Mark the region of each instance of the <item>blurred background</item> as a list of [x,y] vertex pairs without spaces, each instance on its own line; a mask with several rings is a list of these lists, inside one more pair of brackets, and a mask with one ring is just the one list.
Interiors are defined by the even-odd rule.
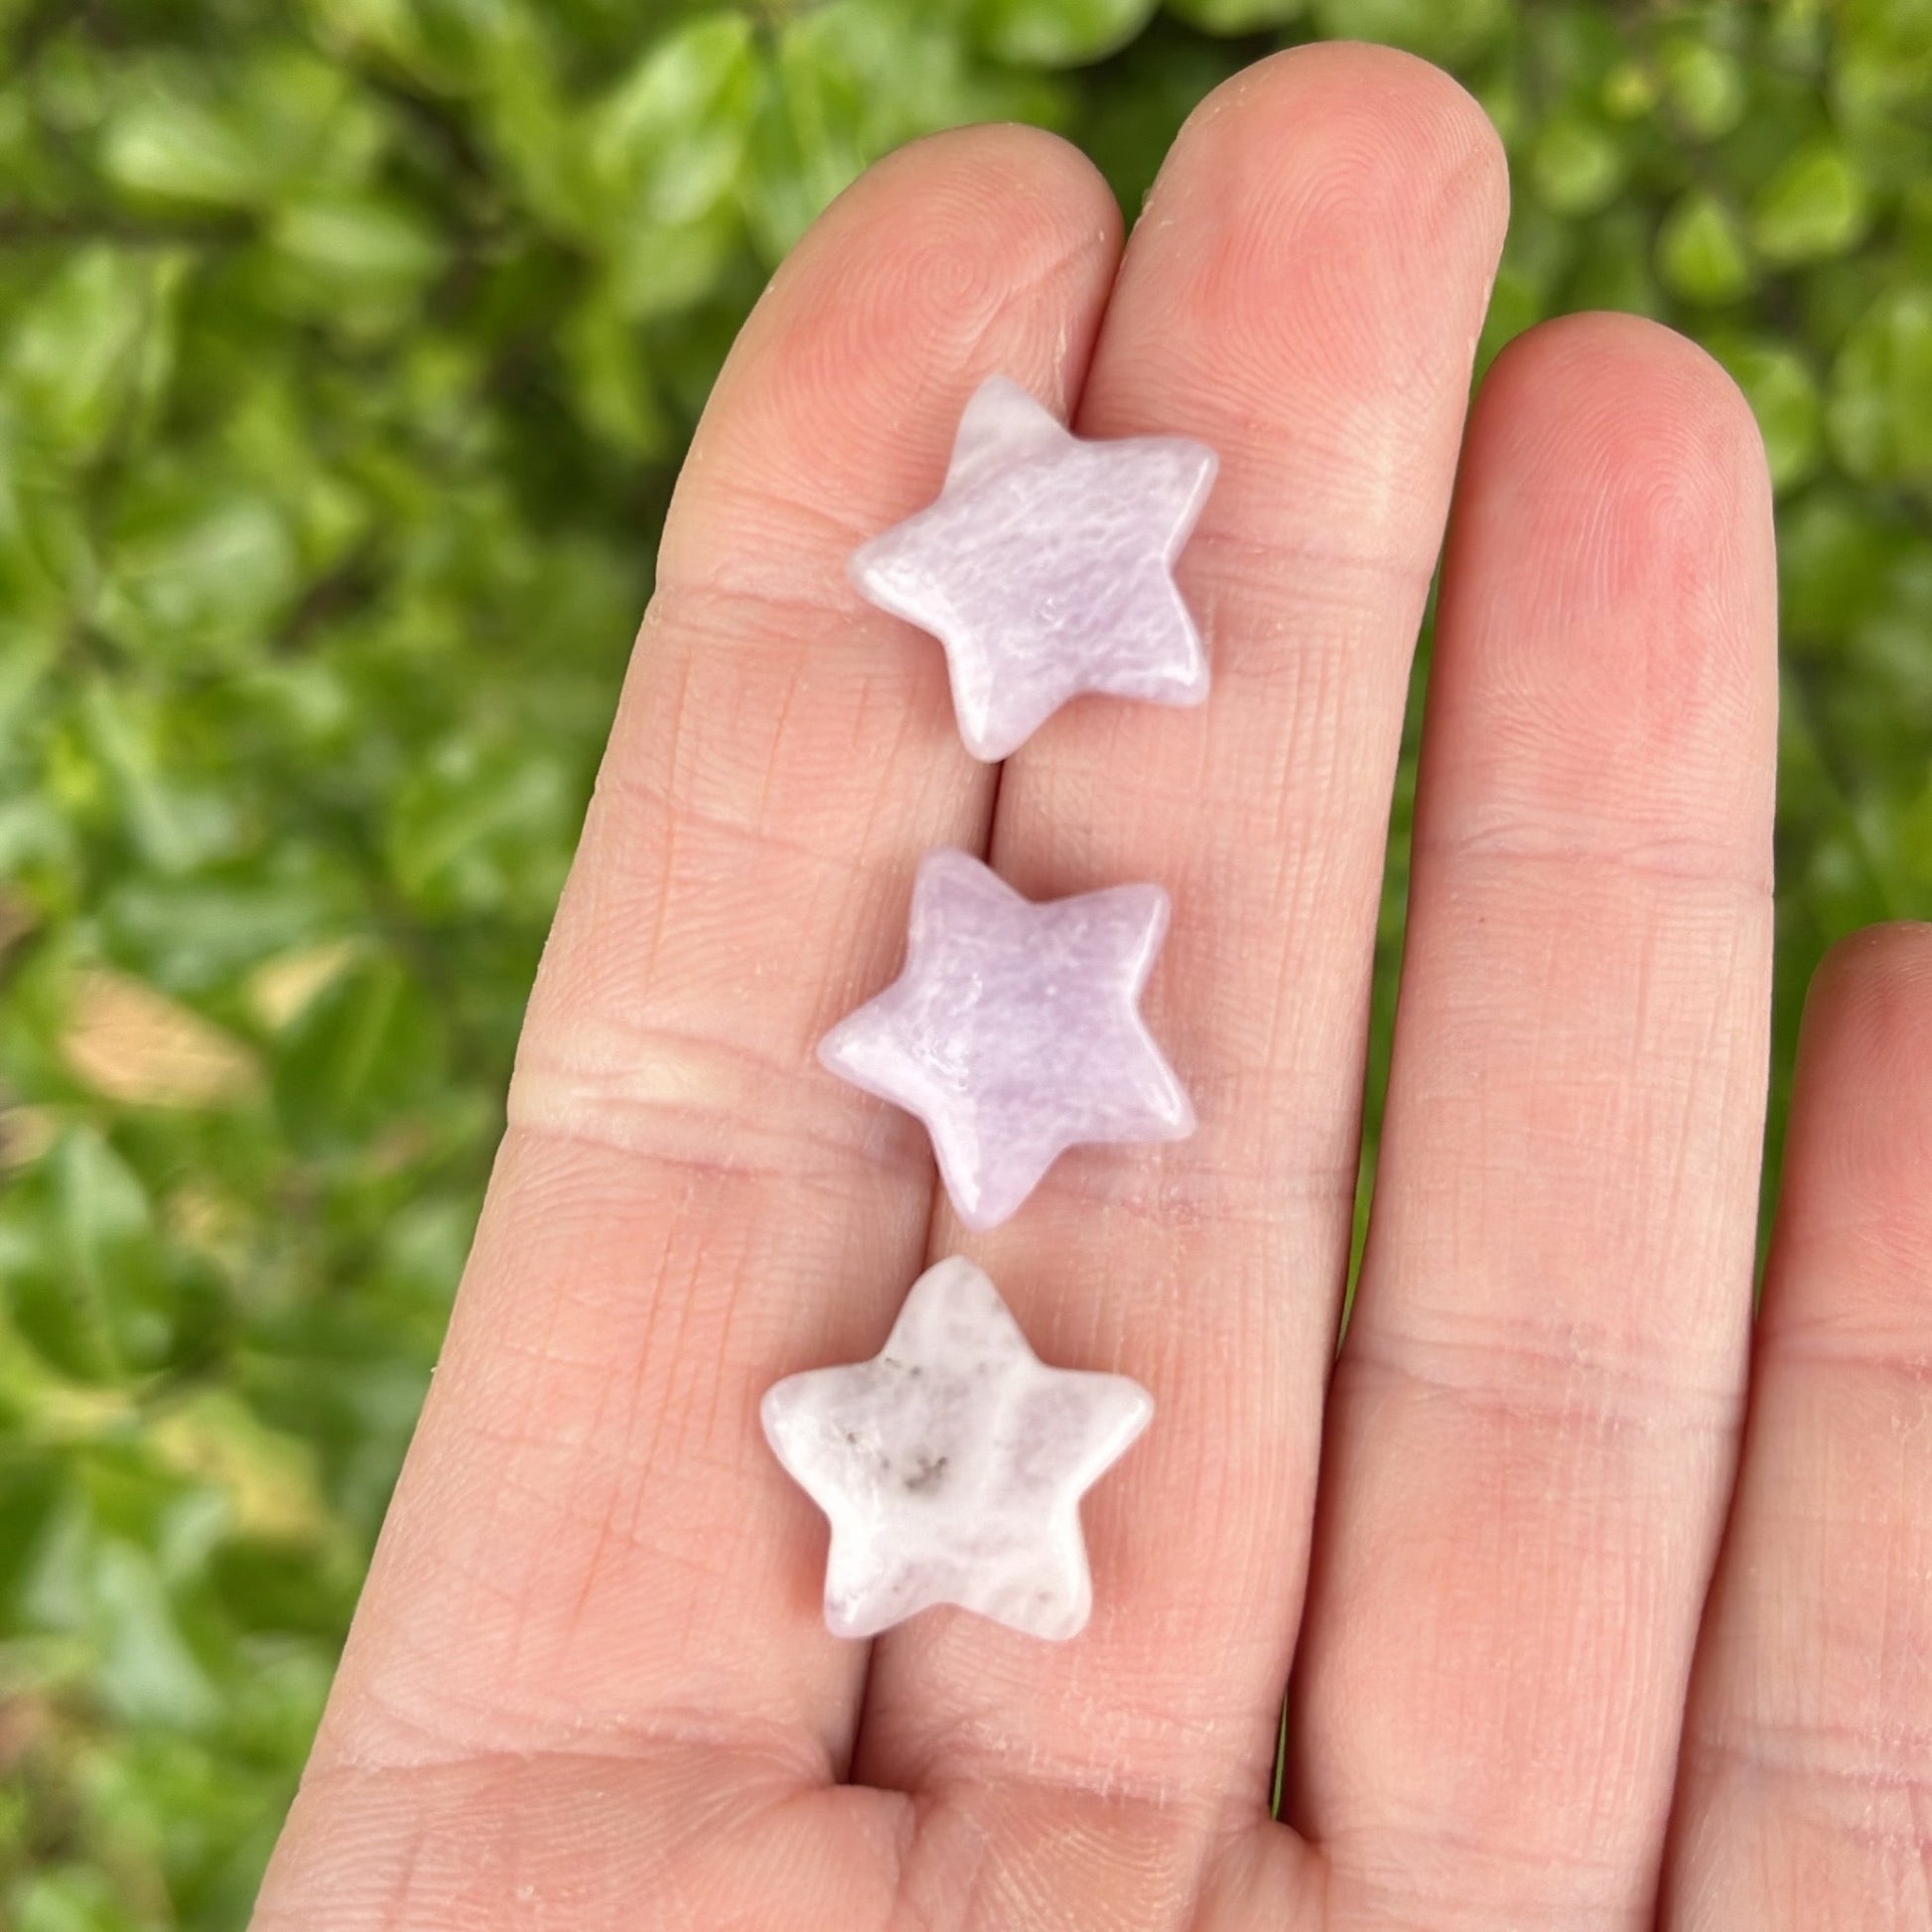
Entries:
[[[655,534],[685,438],[733,334],[771,266],[825,202],[882,150],[951,122],[1016,115],[1062,130],[1093,153],[1132,211],[1181,116],[1221,76],[1287,40],[1347,35],[1405,44],[1452,68],[1484,100],[1511,149],[1517,213],[1482,356],[1539,317],[1586,305],[1642,310],[1688,330],[1736,373],[1762,421],[1780,499],[1786,643],[1775,1147],[1801,991],[1822,946],[1858,922],[1932,910],[1932,0],[1771,0],[1700,6],[1593,0],[848,0],[704,9],[622,0],[0,0],[0,1923],[23,1932],[238,1927],[299,1769],[437,1345],[490,1157],[517,1021],[650,577]],[[1384,924],[1378,1087],[1405,883],[1410,762],[1403,773]]]

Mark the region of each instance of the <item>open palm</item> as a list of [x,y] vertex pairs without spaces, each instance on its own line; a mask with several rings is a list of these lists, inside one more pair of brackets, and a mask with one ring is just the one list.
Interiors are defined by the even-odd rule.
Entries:
[[[968,130],[899,153],[840,200],[774,280],[719,383],[685,473],[602,779],[532,1004],[495,1178],[454,1323],[306,1783],[262,1897],[257,1932],[971,1929],[1932,1926],[1932,944],[1916,929],[1866,935],[1827,968],[1808,1027],[1779,1243],[1753,1338],[1752,1251],[1766,1065],[1776,676],[1769,489],[1748,410],[1707,357],[1654,325],[1598,316],[1544,327],[1504,353],[1464,429],[1469,369],[1506,216],[1505,169],[1483,115],[1441,73],[1395,54],[1337,46],[1277,57],[1220,89],[1183,131],[1129,246],[1095,171],[1053,138],[1015,128]],[[943,1609],[866,1646],[829,1637],[819,1615],[825,1528],[759,1440],[758,1398],[781,1374],[872,1353],[927,1258],[963,1250],[985,1262],[1047,1361],[1127,1372],[1156,1393],[1156,1425],[1086,1507],[1098,1606],[1083,1636],[1054,1646]],[[856,598],[847,555],[934,494],[964,398],[991,372],[1012,374],[1093,436],[1175,432],[1218,449],[1222,475],[1180,572],[1215,667],[1203,709],[1078,703],[997,771],[960,750],[937,645]],[[813,1041],[896,970],[916,860],[941,843],[978,851],[1035,897],[1146,879],[1175,901],[1148,1011],[1201,1114],[1185,1144],[1071,1154],[999,1234],[967,1240],[948,1215],[918,1127],[815,1067]],[[1339,1361],[1378,896],[1409,662],[1453,497],[1413,858],[1413,900],[1373,1231]],[[1268,1815],[1283,1692],[1293,1678],[1283,1823]]]

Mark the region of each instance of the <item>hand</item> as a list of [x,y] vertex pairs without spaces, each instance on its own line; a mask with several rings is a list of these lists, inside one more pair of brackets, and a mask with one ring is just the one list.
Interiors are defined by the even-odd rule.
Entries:
[[[1442,74],[1391,53],[1327,46],[1270,60],[1223,88],[1188,124],[1125,255],[1104,185],[1064,144],[1015,127],[955,133],[897,154],[841,199],[777,276],[719,383],[684,477],[599,790],[531,1007],[501,1157],[447,1349],[257,1925],[261,1932],[1147,1928],[1926,1926],[1932,1821],[1932,938],[1895,928],[1844,948],[1814,993],[1764,1318],[1751,1333],[1753,1240],[1767,1061],[1776,675],[1769,488],[1748,409],[1703,353],[1641,320],[1584,316],[1533,332],[1502,355],[1464,429],[1469,367],[1506,218],[1504,163],[1483,115]],[[759,1440],[758,1398],[782,1373],[872,1353],[926,1259],[964,1248],[986,1262],[1046,1360],[1131,1373],[1157,1395],[1155,1427],[1088,1501],[1095,1620],[1066,1646],[937,1610],[863,1648],[821,1627],[824,1525]],[[1009,371],[1096,436],[1172,430],[1215,446],[1222,475],[1180,573],[1208,638],[1216,688],[1202,710],[1088,701],[1059,716],[997,775],[959,749],[937,645],[860,604],[845,557],[934,493],[961,403],[990,371]],[[1148,1010],[1202,1116],[1189,1143],[1071,1155],[996,1237],[965,1241],[945,1213],[920,1129],[814,1068],[814,1039],[896,971],[914,863],[943,841],[981,851],[1035,897],[1151,879],[1175,899]],[[1408,668],[1453,490],[1374,1232],[1338,1364],[1379,886]],[[1292,1674],[1283,1819],[1269,1819],[1282,1694]]]

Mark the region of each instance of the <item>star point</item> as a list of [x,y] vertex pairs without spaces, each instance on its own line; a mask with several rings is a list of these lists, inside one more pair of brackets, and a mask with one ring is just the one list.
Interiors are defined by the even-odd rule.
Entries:
[[1156,885],[1127,885],[1045,901],[1030,901],[967,853],[942,848],[923,860],[914,888],[905,964],[898,980],[837,1025],[820,1043],[819,1058],[832,1072],[919,1117],[928,1130],[943,1180],[963,1223],[978,1231],[999,1225],[1018,1209],[1061,1153],[1079,1144],[1174,1141],[1191,1134],[1196,1121],[1186,1094],[1140,1016],[1139,998],[1167,931],[1169,897]]
[[934,1604],[955,1604],[1036,1636],[1063,1640],[1079,1632],[1091,1611],[1091,1583],[1079,1518],[1079,1499],[1145,1429],[1154,1411],[1149,1392],[1123,1375],[1052,1368],[1037,1358],[989,1277],[962,1257],[929,1268],[914,1285],[881,1353],[869,1361],[803,1372],[773,1385],[760,1404],[761,1423],[775,1456],[827,1516],[831,1529],[824,1601],[827,1626],[841,1636],[869,1637]]
[[1212,487],[1217,459],[1206,446],[1177,437],[1138,437],[1107,441],[1077,439],[1020,385],[997,375],[978,388],[962,415],[943,489],[934,503],[861,547],[852,560],[852,578],[869,601],[936,635],[945,649],[960,732],[973,756],[991,762],[1006,758],[1061,705],[1090,691],[1179,705],[1199,703],[1209,687],[1206,652],[1171,570]]

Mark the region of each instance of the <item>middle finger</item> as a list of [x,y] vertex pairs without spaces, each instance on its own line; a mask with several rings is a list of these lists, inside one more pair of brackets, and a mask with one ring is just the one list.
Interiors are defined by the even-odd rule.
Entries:
[[[1505,176],[1495,136],[1473,101],[1435,69],[1384,50],[1324,46],[1254,67],[1210,97],[1181,134],[1132,241],[1077,414],[1084,434],[1183,433],[1217,449],[1221,471],[1180,576],[1208,642],[1216,688],[1198,711],[1099,701],[1062,713],[1007,764],[994,827],[994,864],[1035,898],[1146,879],[1173,893],[1173,928],[1150,989],[1148,1016],[1197,1105],[1199,1132],[1174,1147],[1075,1151],[1000,1234],[965,1244],[989,1267],[1044,1358],[1133,1374],[1156,1395],[1155,1427],[1086,1510],[1098,1608],[1079,1642],[1049,1647],[954,1612],[920,1618],[875,1651],[858,1775],[906,1789],[977,1788],[1001,1777],[1248,1818],[1261,1814],[1299,1605],[1325,1384],[1349,1239],[1375,921],[1408,669],[1449,499],[1471,359],[1505,218]],[[935,1250],[962,1245],[943,1210]],[[1001,1863],[1024,1872],[1025,1849],[1006,1842]]]

